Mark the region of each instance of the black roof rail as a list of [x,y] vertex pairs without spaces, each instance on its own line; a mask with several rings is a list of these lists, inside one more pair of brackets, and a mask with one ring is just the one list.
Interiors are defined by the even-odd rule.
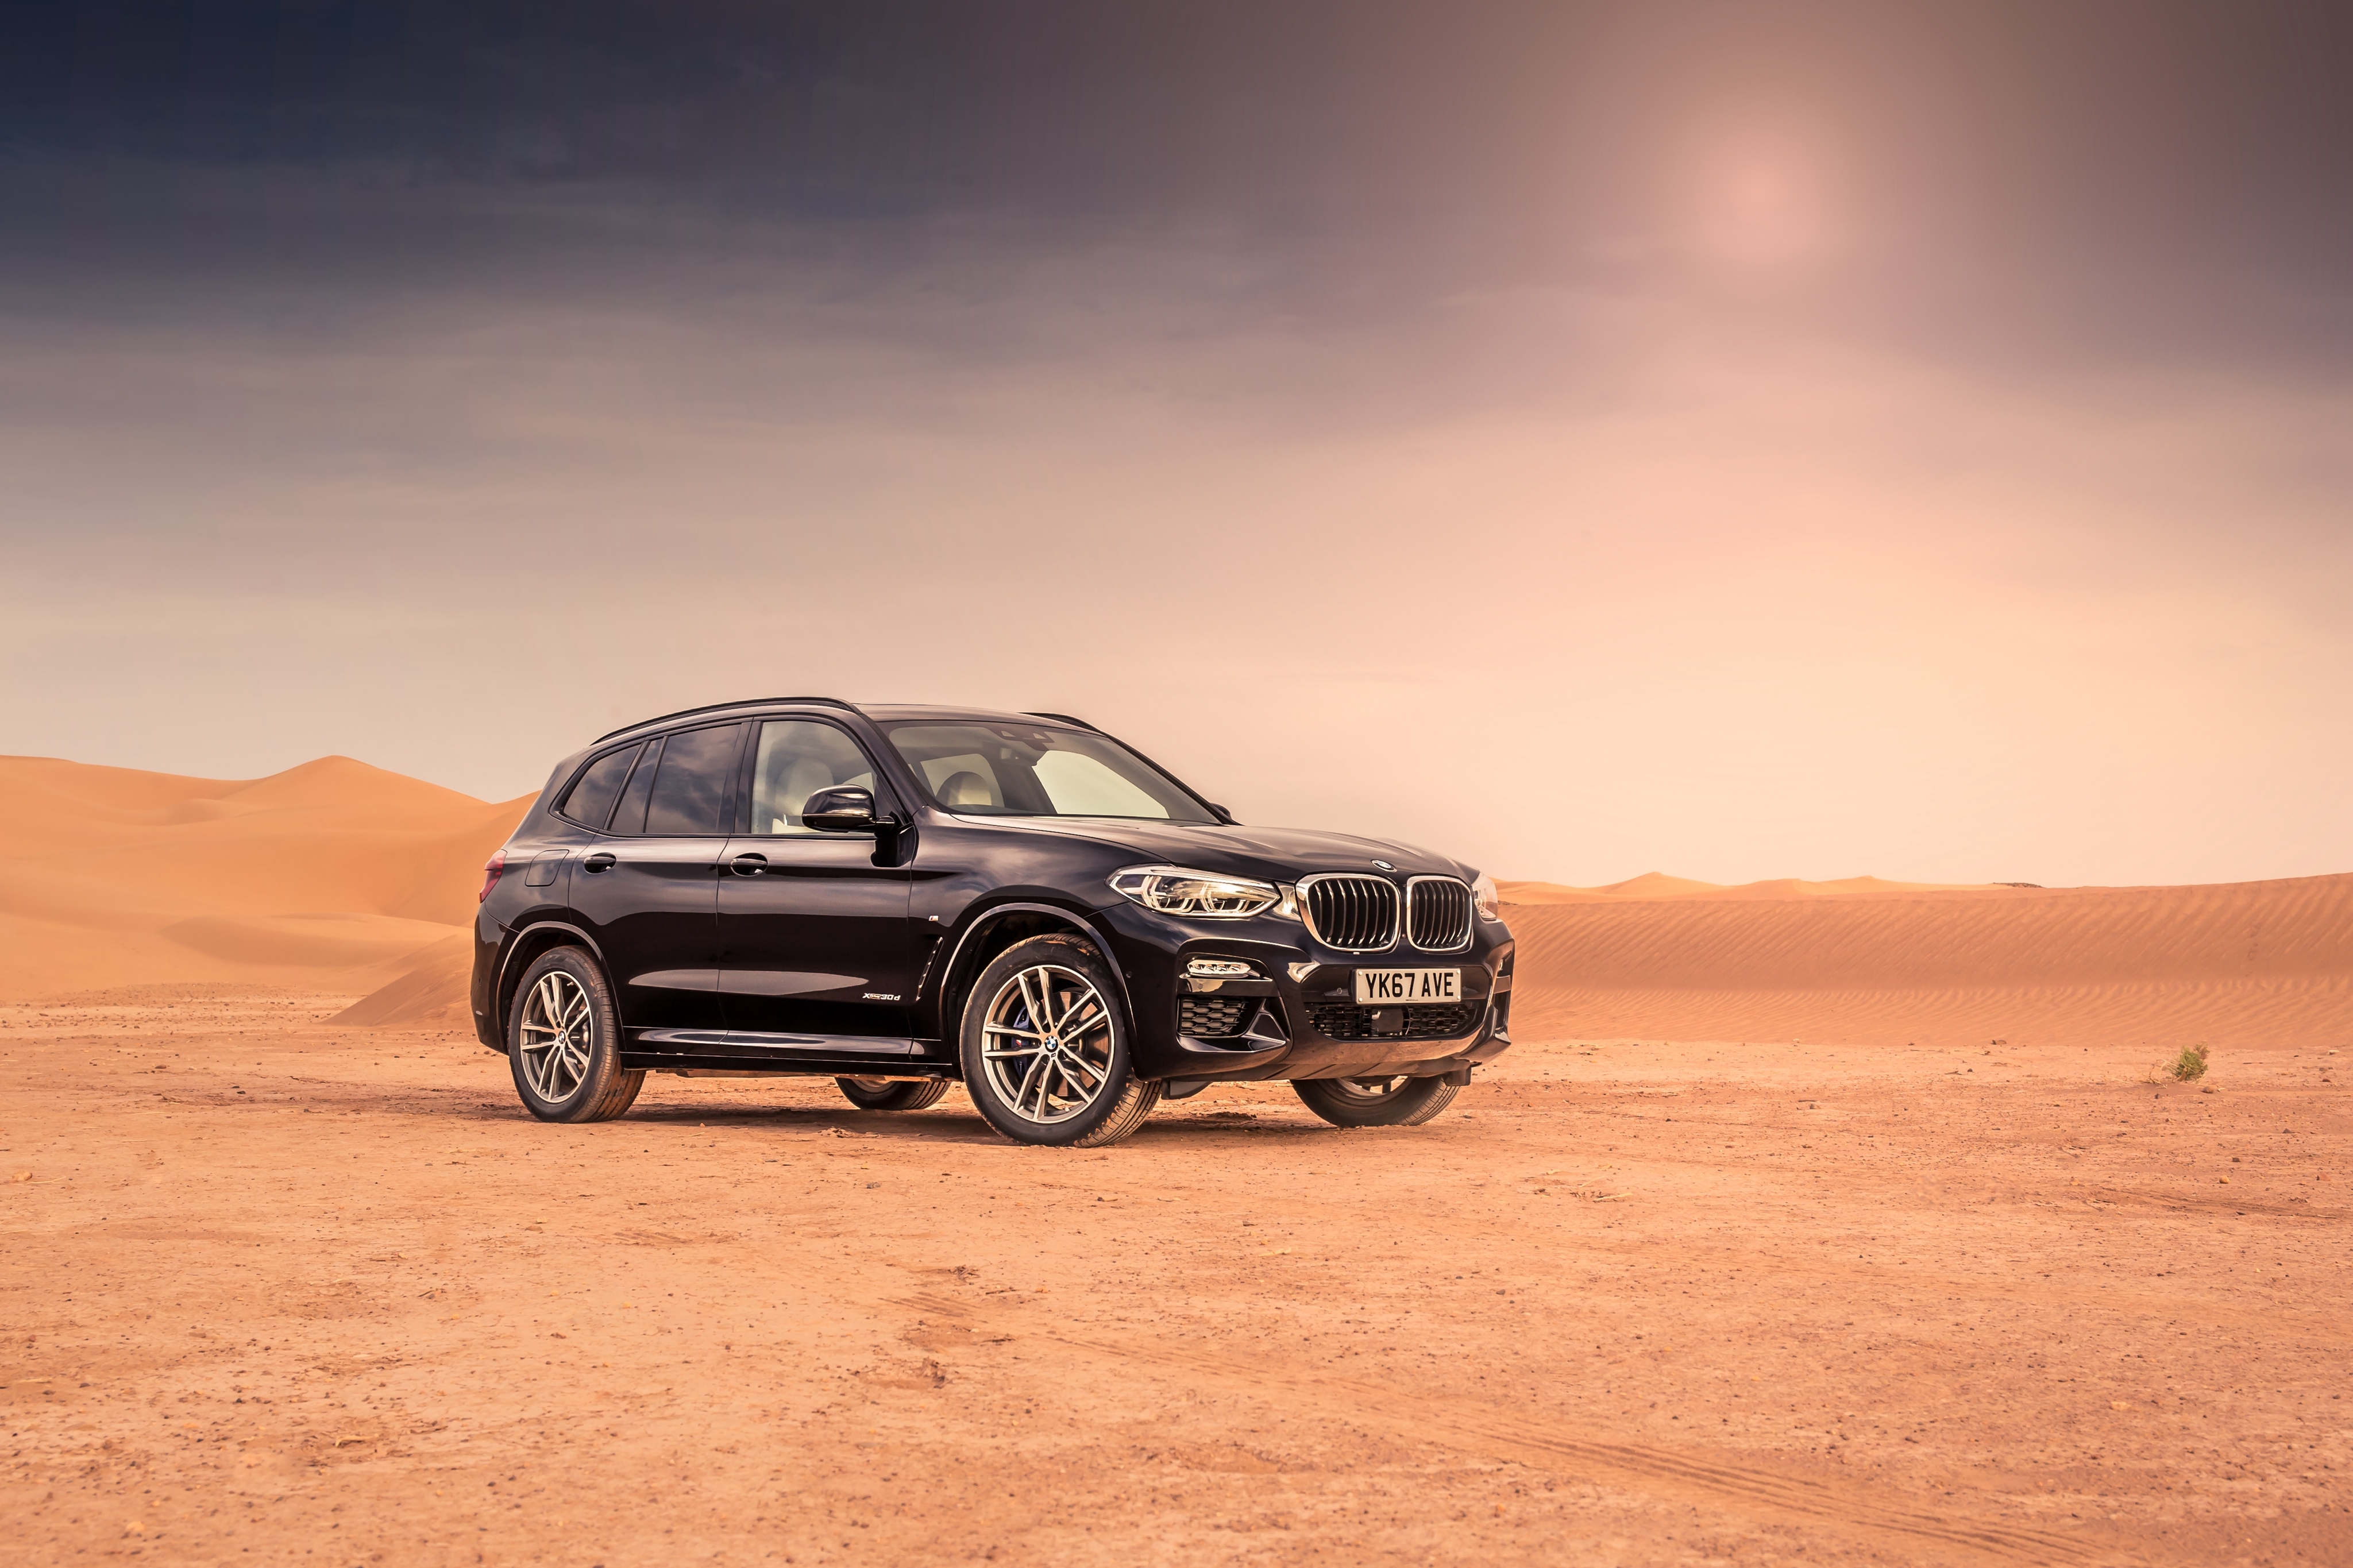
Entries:
[[833,698],[815,696],[794,696],[745,700],[705,705],[635,721],[597,738],[594,744],[644,727],[697,714],[746,707],[790,704],[815,704],[840,708],[854,713],[863,713],[853,703]]
[[1098,733],[1103,733],[1099,729],[1084,721],[1069,715],[1037,711],[1025,711],[1024,716],[1037,717],[1069,724],[1078,728]]

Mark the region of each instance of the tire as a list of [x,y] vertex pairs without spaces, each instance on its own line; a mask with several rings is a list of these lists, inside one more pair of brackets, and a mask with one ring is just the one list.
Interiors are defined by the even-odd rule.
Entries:
[[927,1109],[945,1095],[950,1086],[946,1080],[893,1081],[885,1079],[840,1077],[835,1080],[844,1096],[857,1108],[869,1110],[911,1111]]
[[630,1108],[643,1085],[645,1072],[622,1068],[619,1058],[620,1029],[610,990],[599,964],[583,949],[563,945],[543,954],[530,965],[517,987],[506,1033],[511,1068],[520,1099],[535,1119],[558,1122],[590,1122],[615,1119]]
[[960,1031],[960,1053],[965,1087],[976,1109],[995,1130],[1019,1142],[1055,1147],[1099,1147],[1135,1131],[1159,1100],[1159,1084],[1134,1076],[1128,1024],[1113,974],[1090,944],[1074,936],[1049,935],[1024,940],[1005,951],[982,971],[966,999]]
[[1309,1109],[1333,1125],[1350,1128],[1419,1125],[1440,1114],[1455,1098],[1460,1087],[1442,1077],[1418,1078],[1293,1079],[1292,1086]]

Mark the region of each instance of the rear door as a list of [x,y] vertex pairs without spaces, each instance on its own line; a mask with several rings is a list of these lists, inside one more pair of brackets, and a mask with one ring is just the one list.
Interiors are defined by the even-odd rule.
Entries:
[[853,785],[874,794],[879,815],[895,809],[889,789],[854,736],[839,726],[817,719],[776,719],[755,727],[744,829],[727,846],[728,872],[718,879],[722,992],[729,1027],[779,1037],[758,1045],[786,1053],[817,1036],[874,1038],[879,1049],[904,1051],[914,986],[908,926],[910,869],[881,853],[877,835],[820,832],[805,825],[800,815],[809,797],[823,789]]
[[681,731],[649,742],[635,762],[603,836],[581,854],[570,880],[571,904],[599,943],[614,983],[622,1022],[628,1027],[723,1028],[719,990],[717,891],[728,829],[733,820],[735,783],[747,725],[740,721]]

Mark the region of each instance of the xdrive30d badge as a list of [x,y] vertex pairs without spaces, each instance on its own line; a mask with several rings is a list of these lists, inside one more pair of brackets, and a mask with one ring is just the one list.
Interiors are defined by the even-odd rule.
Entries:
[[1478,1064],[1507,1048],[1513,947],[1491,880],[1461,863],[1407,846],[1325,833],[1249,827],[1111,736],[1068,716],[845,702],[807,697],[736,702],[666,716],[617,731],[560,763],[509,843],[488,862],[477,923],[470,1003],[480,1040],[508,1056],[522,1103],[542,1120],[588,1122],[624,1113],[648,1073],[828,1075],[859,1108],[918,1110],[961,1080],[982,1116],[1013,1140],[1069,1147],[1109,1143],[1133,1131],[1157,1104],[1222,1080],[1287,1079],[1314,1111],[1338,1126],[1419,1124],[1442,1110]]

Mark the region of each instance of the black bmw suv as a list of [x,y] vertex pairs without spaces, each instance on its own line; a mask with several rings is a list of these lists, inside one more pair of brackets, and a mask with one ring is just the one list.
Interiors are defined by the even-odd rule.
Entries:
[[627,1110],[646,1075],[829,1075],[860,1108],[908,1111],[934,1104],[958,1079],[991,1125],[1019,1142],[1070,1146],[1107,1144],[1133,1131],[1160,1100],[1184,1098],[1218,1080],[1286,1079],[1315,1113],[1343,1127],[1421,1123],[1443,1110],[1478,1064],[1507,1048],[1513,946],[1491,880],[1455,861],[1405,846],[1324,833],[1248,827],[1113,737],[1069,716],[850,703],[807,697],[736,702],[668,715],[611,733],[564,762],[484,876],[470,997],[480,1040],[508,1056],[522,1103],[544,1121],[597,1121]]

